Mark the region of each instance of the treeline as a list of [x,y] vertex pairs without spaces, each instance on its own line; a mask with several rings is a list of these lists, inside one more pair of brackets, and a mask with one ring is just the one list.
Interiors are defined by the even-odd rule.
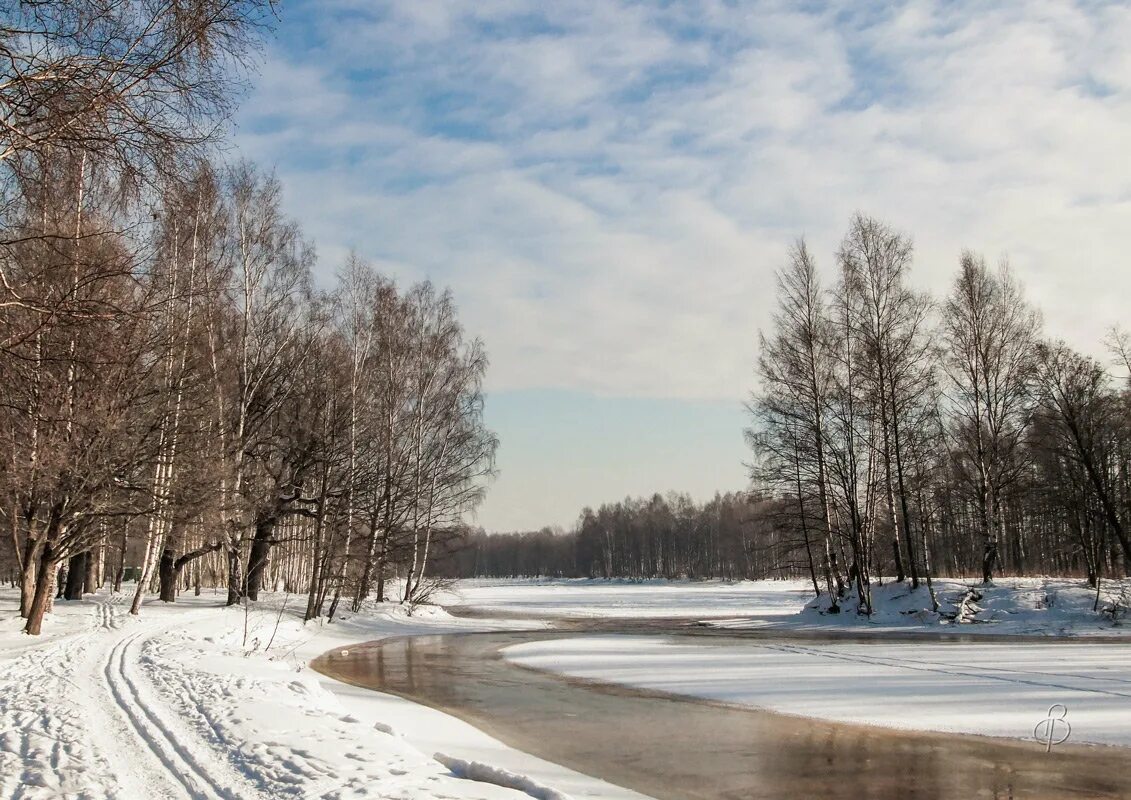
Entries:
[[[987,583],[997,574],[1083,573],[1093,585],[1105,575],[1125,575],[1131,552],[1127,526],[1131,518],[1131,393],[1126,379],[1116,379],[1104,363],[1042,336],[1040,314],[1028,304],[1007,265],[992,269],[976,253],[963,253],[949,294],[939,302],[909,286],[912,240],[875,219],[858,214],[836,253],[834,278],[827,290],[805,241],[798,241],[778,278],[777,312],[761,341],[760,386],[751,404],[754,423],[748,434],[757,457],[756,483],[788,504],[795,549],[818,593],[826,593],[834,610],[847,595],[862,613],[871,612],[870,585],[879,576],[891,575],[916,587],[940,572],[979,576]],[[1129,338],[1114,330],[1105,344],[1118,371],[1129,371]]]
[[949,294],[938,300],[911,287],[912,241],[876,219],[857,214],[835,256],[835,272],[827,289],[805,241],[798,241],[777,277],[777,307],[770,327],[760,339],[759,386],[749,405],[752,423],[746,434],[754,455],[752,490],[697,504],[680,495],[633,500],[585,510],[570,533],[543,531],[495,536],[477,535],[449,570],[461,576],[661,577],[720,578],[806,577],[831,608],[871,613],[871,585],[884,578],[907,582],[935,604],[931,576],[974,576],[986,582],[1001,574],[1080,575],[1096,588],[1105,576],[1127,576],[1131,553],[1131,339],[1114,327],[1102,346],[1103,362],[1043,336],[1041,319],[1006,264],[991,269],[976,252],[961,255]]
[[425,283],[403,290],[352,256],[328,292],[313,285],[314,250],[297,223],[282,214],[278,181],[249,164],[218,165],[211,157],[240,85],[232,67],[250,57],[273,12],[272,3],[249,0],[166,6],[132,0],[111,3],[50,1],[9,5],[0,15],[4,78],[0,94],[3,205],[0,216],[0,514],[10,535],[3,562],[20,591],[27,632],[37,634],[56,593],[73,599],[106,583],[120,590],[128,566],[138,569],[132,612],[151,588],[169,602],[186,586],[223,585],[230,605],[275,586],[307,595],[306,617],[334,614],[343,597],[356,607],[369,595],[384,599],[386,578],[397,575],[399,599],[411,602],[425,590],[433,556],[464,532],[463,516],[480,501],[497,443],[482,419],[483,347],[464,335],[451,296]]
[[498,577],[683,578],[757,579],[794,574],[804,566],[794,561],[796,555],[791,531],[782,523],[786,518],[783,500],[754,493],[723,493],[704,503],[697,503],[685,494],[672,493],[602,505],[596,510],[584,508],[576,526],[568,532],[546,528],[539,531],[488,535],[479,531],[440,568],[453,577]]

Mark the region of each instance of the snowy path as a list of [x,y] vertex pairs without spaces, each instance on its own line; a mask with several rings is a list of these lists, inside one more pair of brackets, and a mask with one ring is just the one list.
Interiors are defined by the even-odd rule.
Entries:
[[103,659],[119,626],[117,605],[105,599],[95,604],[85,625],[69,620],[71,630],[57,633],[50,642],[39,648],[25,647],[22,653],[4,666],[4,690],[0,700],[0,795],[11,797],[54,797],[62,795],[91,796],[90,786],[105,785],[116,775],[111,762],[119,758],[96,746],[88,732],[105,723],[113,733],[106,738],[124,752],[118,763],[126,763],[143,745],[132,742],[132,733],[116,711],[108,711],[110,687],[104,680],[94,676],[90,665]]
[[[194,734],[183,730],[169,707],[156,698],[152,688],[139,673],[140,647],[161,631],[161,627],[151,625],[111,641],[111,646],[102,648],[100,675],[104,678],[95,688],[96,703],[108,724],[127,729],[124,736],[110,737],[116,775],[127,775],[130,782],[144,776],[141,782],[147,797],[196,798],[203,800],[229,800],[236,797],[255,797],[261,795],[228,769],[222,761],[200,745]],[[101,607],[112,608],[111,604],[103,602]]]
[[140,800],[265,800],[269,798],[384,798],[388,800],[527,800],[534,798],[619,798],[639,800],[640,796],[509,748],[451,716],[397,698],[338,684],[308,670],[307,661],[328,649],[392,635],[482,629],[490,625],[455,620],[437,609],[409,618],[402,607],[384,606],[333,623],[304,626],[283,597],[269,598],[250,611],[220,607],[220,597],[185,597],[175,605],[147,604],[139,618],[126,614],[126,597],[101,595],[58,604],[39,639],[22,636],[13,593],[0,591],[0,800]]
[[[126,797],[220,800],[266,797],[239,776],[179,723],[176,713],[157,695],[141,669],[141,648],[172,624],[167,616],[156,620],[130,617],[124,613],[125,596],[103,597],[91,603],[89,623],[43,647],[28,650],[5,666],[5,688],[0,713],[5,732],[0,741],[0,796],[18,797],[97,796],[103,794]],[[176,616],[177,625],[191,624],[193,613]]]

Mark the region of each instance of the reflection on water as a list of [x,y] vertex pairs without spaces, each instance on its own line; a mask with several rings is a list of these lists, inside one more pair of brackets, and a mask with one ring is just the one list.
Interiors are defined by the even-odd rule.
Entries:
[[1001,799],[1131,798],[1130,760],[1124,748],[1068,748],[1047,756],[1037,744],[971,737],[899,732],[815,721],[756,710],[691,701],[616,687],[597,686],[512,666],[497,651],[510,644],[563,635],[558,633],[499,633],[414,637],[371,643],[321,657],[312,665],[323,673],[354,684],[397,694],[453,713],[518,749],[663,800],[681,798],[879,800],[921,798]]

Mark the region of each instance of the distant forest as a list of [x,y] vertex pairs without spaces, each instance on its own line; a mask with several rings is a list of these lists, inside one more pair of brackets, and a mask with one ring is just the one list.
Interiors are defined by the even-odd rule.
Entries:
[[681,495],[626,501],[583,511],[573,531],[474,536],[450,568],[461,575],[740,578],[804,575],[835,610],[843,604],[869,614],[873,580],[887,576],[930,590],[931,575],[970,576],[987,583],[1000,574],[1080,575],[1094,586],[1106,576],[1125,576],[1131,559],[1131,337],[1113,325],[1097,359],[1043,335],[1041,318],[1006,263],[991,268],[976,252],[962,253],[950,292],[937,300],[911,287],[912,239],[873,218],[857,214],[835,255],[833,281],[827,289],[806,242],[798,240],[777,277],[777,307],[770,327],[761,335],[757,389],[750,399],[751,489],[698,504]]
[[774,514],[767,506],[780,502],[769,498],[759,500],[747,493],[727,493],[700,505],[687,496],[673,493],[603,505],[595,511],[586,507],[574,531],[562,532],[547,528],[535,532],[488,534],[480,531],[470,535],[466,545],[452,554],[442,567],[452,577],[531,577],[712,578],[738,579],[767,577],[779,572],[792,575],[791,544],[777,537],[771,529]]

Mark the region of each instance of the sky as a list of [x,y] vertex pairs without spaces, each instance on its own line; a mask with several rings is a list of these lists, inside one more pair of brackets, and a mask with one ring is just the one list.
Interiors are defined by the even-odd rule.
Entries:
[[286,1],[235,123],[238,152],[279,172],[287,210],[317,243],[320,277],[328,283],[351,248],[405,285],[426,278],[452,289],[468,333],[483,338],[490,356],[486,417],[499,436],[498,474],[474,522],[492,531],[573,525],[584,506],[675,489],[701,499],[747,486],[744,402],[756,387],[757,336],[770,323],[775,274],[793,240],[804,235],[827,276],[850,217],[857,210],[879,217],[915,239],[913,284],[944,296],[965,247],[1010,262],[1032,302],[1044,311],[1046,332],[1098,355],[1106,328],[1128,320],[1131,268],[1131,3],[1096,2],[723,2],[339,0]]

